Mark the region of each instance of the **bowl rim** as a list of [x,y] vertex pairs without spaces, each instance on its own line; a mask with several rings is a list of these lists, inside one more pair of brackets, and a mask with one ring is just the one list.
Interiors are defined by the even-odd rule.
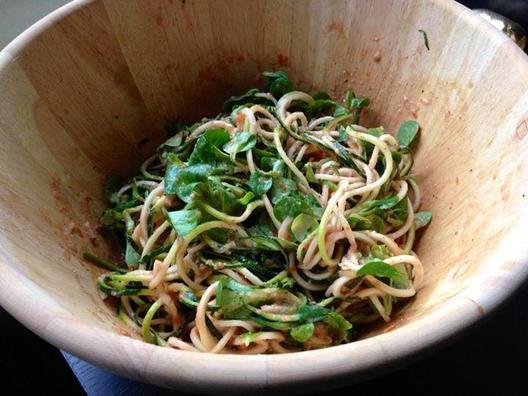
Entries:
[[[392,367],[402,360],[443,343],[491,312],[511,296],[528,277],[528,247],[521,251],[518,247],[513,258],[520,264],[513,270],[504,268],[500,274],[503,287],[495,287],[491,293],[484,285],[491,276],[496,277],[498,269],[485,271],[461,293],[445,302],[439,309],[389,332],[347,344],[316,350],[277,355],[225,355],[203,354],[159,347],[113,332],[95,328],[76,319],[74,315],[52,303],[45,293],[41,293],[39,287],[13,266],[0,261],[0,266],[5,274],[10,272],[8,283],[5,276],[0,277],[0,301],[2,306],[21,323],[50,343],[87,361],[133,379],[165,386],[189,387],[197,391],[209,393],[222,389],[226,390],[268,388],[314,383],[331,378],[356,379],[370,370]],[[464,6],[451,0],[427,0],[424,6],[443,8],[448,12],[455,14],[467,24],[505,49],[517,64],[528,70],[528,57],[508,38]],[[42,18],[9,43],[0,53],[0,75],[9,62],[13,62],[29,43],[55,23],[96,0],[74,0]],[[495,251],[503,257],[512,257],[511,250],[513,245],[513,241],[497,247]],[[42,299],[37,306],[30,303],[40,291]],[[524,237],[523,246],[528,246],[528,237]],[[204,366],[214,368],[204,374]]]

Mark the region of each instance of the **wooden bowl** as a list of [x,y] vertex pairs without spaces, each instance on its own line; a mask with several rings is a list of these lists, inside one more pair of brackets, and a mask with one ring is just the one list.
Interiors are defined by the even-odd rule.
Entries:
[[[448,339],[492,311],[526,279],[528,272],[528,58],[506,37],[464,7],[450,0],[392,1],[343,0],[325,1],[238,0],[234,1],[150,0],[83,0],[70,3],[30,28],[0,53],[0,303],[30,329],[53,344],[91,362],[134,379],[196,392],[239,392],[294,387],[299,392],[363,379]],[[112,254],[103,238],[90,232],[103,206],[102,185],[108,174],[131,172],[164,139],[163,124],[176,116],[190,119],[216,113],[225,97],[254,85],[259,71],[285,68],[303,89],[322,89],[339,96],[349,87],[373,100],[364,123],[393,131],[401,121],[416,117],[423,129],[414,171],[424,191],[423,206],[434,212],[434,220],[419,242],[418,252],[426,268],[426,283],[416,299],[394,321],[373,331],[369,337],[344,346],[286,355],[246,356],[197,354],[153,346],[138,340],[102,301],[94,284],[101,271],[81,261],[81,251],[94,251],[103,256]],[[427,32],[431,50],[426,49],[420,29]]]

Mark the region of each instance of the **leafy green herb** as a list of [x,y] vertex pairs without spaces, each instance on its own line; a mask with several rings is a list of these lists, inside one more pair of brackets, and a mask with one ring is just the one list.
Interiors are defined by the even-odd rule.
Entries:
[[398,131],[397,135],[397,139],[400,145],[406,147],[411,147],[411,146],[418,134],[420,128],[418,123],[413,120],[409,120],[402,123]]
[[384,229],[385,223],[384,219],[376,214],[372,213],[373,214],[368,214],[364,216],[357,214],[353,214],[348,217],[348,222],[354,230],[373,230],[382,233]]
[[260,197],[271,189],[273,182],[272,178],[262,172],[257,170],[251,174],[249,179],[248,184],[251,190],[255,195],[255,196]]
[[274,214],[279,221],[284,221],[287,217],[294,218],[302,213],[313,216],[318,217],[322,216],[322,209],[318,202],[310,196],[303,196],[299,193],[294,192],[284,195],[275,202],[274,209]]
[[278,71],[276,72],[264,72],[263,75],[266,79],[266,84],[265,91],[269,92],[277,98],[278,98],[289,92],[293,90],[293,85],[289,79],[287,73],[283,71]]
[[344,331],[348,331],[352,328],[352,324],[348,321],[341,315],[337,313],[332,311],[333,312],[329,312],[325,318],[325,323],[326,323],[332,328]]
[[295,217],[291,224],[291,230],[294,237],[296,241],[300,242],[304,240],[307,236],[317,228],[318,224],[317,220],[313,216],[303,213],[301,213]]
[[213,169],[211,165],[205,164],[198,164],[189,166],[184,169],[172,164],[168,165],[164,180],[165,186],[165,194],[175,194],[183,201],[187,203],[191,201],[193,192],[200,186],[206,183]]
[[189,158],[188,163],[190,166],[207,164],[217,168],[224,168],[231,162],[229,156],[220,150],[221,147],[227,144],[230,140],[230,134],[224,129],[210,129],[205,132],[199,137]]
[[164,142],[158,149],[158,150],[169,149],[173,149],[177,148],[181,146],[183,142],[183,133],[179,132]]
[[391,196],[383,199],[373,200],[367,201],[359,206],[359,213],[362,215],[367,215],[373,213],[381,213],[378,211],[384,211],[392,208],[398,204],[399,200],[398,196]]
[[327,308],[318,305],[312,304],[305,304],[300,307],[297,312],[298,318],[299,316],[299,321],[304,322],[310,321],[313,322],[319,321],[324,319],[331,311]]
[[393,280],[398,280],[403,276],[402,273],[392,266],[379,259],[373,259],[362,266],[356,273],[357,276],[371,275],[376,277],[383,278],[387,278]]
[[414,214],[414,220],[416,229],[418,229],[424,227],[429,224],[432,218],[432,213],[429,211],[422,211]]
[[227,153],[234,155],[238,153],[247,151],[253,148],[256,144],[257,140],[255,134],[248,132],[239,132],[234,134],[230,141],[223,146],[223,150]]
[[180,236],[185,236],[199,225],[201,221],[202,215],[200,211],[196,209],[192,209],[188,210],[183,209],[183,210],[167,212],[167,219],[172,227],[176,232]]
[[395,205],[390,209],[389,214],[389,221],[393,227],[400,227],[404,224],[407,219],[408,215],[408,210],[407,199],[402,199]]
[[238,214],[242,208],[241,204],[234,193],[225,188],[219,180],[210,177],[207,182],[196,186],[195,191],[195,199],[199,201],[208,203],[211,206],[220,211],[230,215]]
[[131,267],[137,267],[140,261],[141,257],[141,256],[136,250],[132,244],[128,237],[126,241],[125,260],[126,264]]

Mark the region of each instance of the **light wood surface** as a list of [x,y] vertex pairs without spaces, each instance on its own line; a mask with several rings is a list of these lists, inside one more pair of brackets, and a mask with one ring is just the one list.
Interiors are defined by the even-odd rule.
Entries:
[[[483,317],[509,296],[528,274],[528,63],[525,55],[507,38],[462,6],[447,0],[383,0],[283,1],[102,0],[75,1],[35,25],[0,53],[0,303],[24,324],[55,345],[96,364],[135,379],[197,392],[271,390],[304,384],[304,390],[362,379],[443,341]],[[424,193],[423,206],[434,212],[434,220],[419,241],[418,252],[426,268],[425,284],[418,296],[393,322],[378,328],[367,338],[345,346],[287,355],[249,356],[205,355],[160,348],[136,340],[100,298],[94,283],[100,271],[82,262],[80,253],[87,250],[108,256],[109,247],[101,236],[89,236],[102,207],[102,183],[109,174],[131,172],[163,139],[162,124],[176,117],[191,119],[219,111],[222,100],[255,84],[259,71],[285,68],[303,89],[323,89],[336,96],[351,88],[373,101],[364,123],[394,131],[401,121],[415,117],[423,127],[414,170]],[[419,28],[428,32],[430,51],[426,49]]]

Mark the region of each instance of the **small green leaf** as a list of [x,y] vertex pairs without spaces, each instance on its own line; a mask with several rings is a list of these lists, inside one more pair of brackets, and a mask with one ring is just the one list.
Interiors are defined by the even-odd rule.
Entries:
[[348,222],[354,230],[373,230],[382,233],[384,229],[385,222],[384,222],[383,218],[374,213],[372,213],[365,216],[362,216],[358,214],[353,214],[348,217]]
[[287,170],[285,163],[279,159],[274,157],[266,156],[261,159],[261,167],[263,171],[271,172],[278,177],[279,176],[286,176]]
[[431,221],[432,217],[432,213],[429,211],[422,211],[414,214],[414,220],[416,229],[418,229],[426,226]]
[[251,227],[247,229],[251,236],[258,236],[272,238],[275,234],[271,225],[263,222],[258,222],[258,223]]
[[233,214],[238,213],[242,206],[234,194],[222,185],[222,184],[217,178],[209,177],[206,183],[199,184],[193,191],[195,191],[195,199],[197,200],[204,201],[216,209],[227,214]]
[[376,277],[387,278],[392,280],[397,279],[401,279],[402,275],[397,269],[381,260],[377,259],[373,259],[362,266],[356,273],[357,276],[371,275]]
[[291,230],[294,237],[296,241],[300,242],[304,240],[309,234],[317,228],[318,224],[317,220],[312,216],[304,213],[300,213],[292,222],[291,225]]
[[310,322],[311,323],[306,323],[295,327],[290,330],[290,334],[292,338],[298,342],[302,343],[306,341],[312,337],[314,332],[314,324]]
[[126,264],[132,267],[137,267],[141,259],[141,256],[136,250],[133,246],[129,239],[127,237],[125,255],[125,260]]
[[397,135],[397,139],[400,145],[406,147],[410,147],[417,136],[420,128],[419,124],[414,120],[409,120],[402,123],[398,131]]
[[167,168],[164,180],[165,189],[165,193],[171,194],[175,194],[184,202],[190,202],[192,194],[198,186],[207,182],[209,176],[213,170],[212,166],[204,164],[198,164],[182,168],[174,164],[169,164]]
[[318,305],[308,304],[303,304],[299,309],[297,313],[299,316],[299,322],[306,322],[308,321],[313,322],[319,321],[325,318],[330,311],[329,309]]
[[277,203],[280,198],[284,197],[297,192],[297,184],[292,180],[288,178],[284,177],[273,177],[273,184],[270,193],[271,199],[273,204]]
[[285,94],[293,90],[293,84],[289,79],[287,73],[283,71],[279,71],[275,72],[263,72],[262,74],[266,79],[266,85],[265,90],[273,95],[278,99]]
[[256,171],[252,173],[249,179],[248,184],[251,190],[255,195],[255,196],[260,197],[270,190],[273,184],[273,181],[271,177],[265,174],[260,171],[256,170]]
[[169,222],[179,236],[184,236],[196,228],[200,223],[202,215],[199,209],[192,209],[188,210],[182,209],[184,210],[173,211],[167,213],[167,218]]
[[227,153],[234,155],[238,153],[247,151],[251,149],[255,146],[257,140],[255,134],[245,131],[241,132],[234,133],[230,141],[223,146],[223,150]]
[[178,147],[182,144],[183,138],[182,133],[177,133],[177,134],[173,136],[164,142],[160,147],[169,147],[174,148]]
[[278,220],[281,221],[285,220],[287,217],[294,218],[302,213],[319,217],[322,215],[322,208],[314,198],[310,195],[303,195],[297,192],[295,192],[283,196],[275,202],[274,209],[274,213]]
[[353,98],[350,103],[350,107],[359,109],[362,108],[369,106],[370,102],[370,99],[367,97],[361,97],[357,98]]
[[210,129],[206,131],[199,137],[189,158],[188,163],[190,165],[207,164],[217,167],[225,166],[231,163],[229,156],[219,149],[231,140],[229,133],[224,129],[218,128],[216,129]]
[[392,208],[398,204],[399,200],[398,196],[391,196],[386,198],[375,200],[366,201],[360,205],[359,209],[359,213],[364,216],[372,213],[376,213],[377,210],[387,210]]
[[408,217],[408,211],[407,198],[404,198],[391,208],[389,212],[389,220],[390,224],[394,227],[399,227],[404,224]]

